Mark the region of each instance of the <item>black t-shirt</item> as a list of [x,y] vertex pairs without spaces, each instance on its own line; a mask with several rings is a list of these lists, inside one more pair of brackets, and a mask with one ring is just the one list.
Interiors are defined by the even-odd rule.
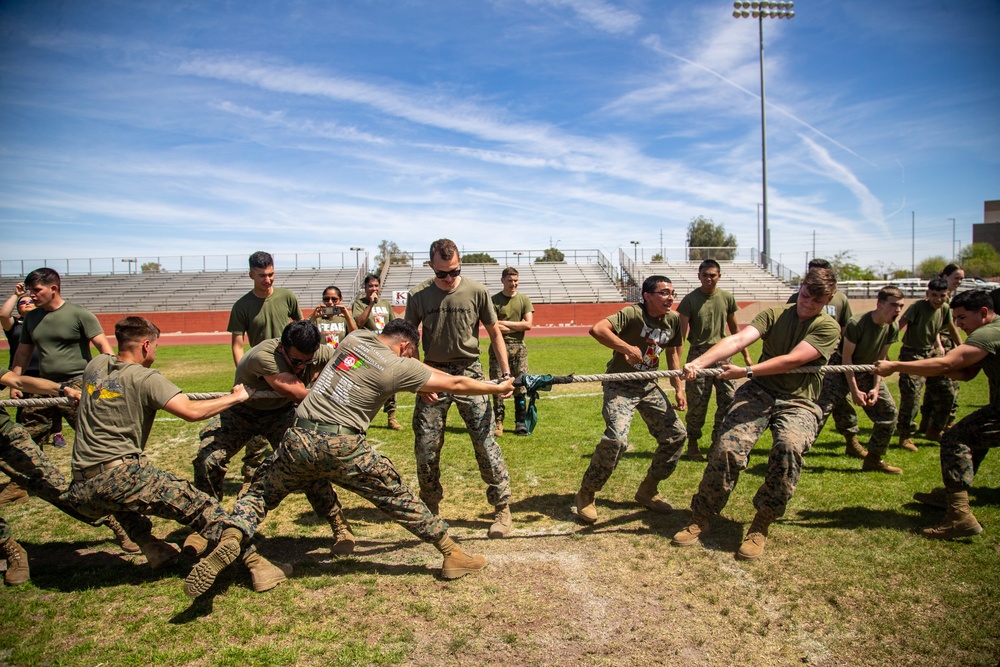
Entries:
[[[9,348],[9,361],[8,368],[12,369],[14,360],[20,341],[22,326],[22,320],[19,318],[14,318],[12,328],[4,332],[8,342]],[[32,355],[28,366],[21,375],[38,377],[39,373],[39,367],[38,350],[36,348]]]

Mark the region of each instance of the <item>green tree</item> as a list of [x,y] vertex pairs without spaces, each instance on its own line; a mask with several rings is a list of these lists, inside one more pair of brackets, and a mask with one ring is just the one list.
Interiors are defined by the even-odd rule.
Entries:
[[165,271],[159,263],[155,262],[146,262],[141,265],[141,273],[157,273]]
[[839,281],[860,280],[876,280],[880,277],[870,268],[863,269],[853,261],[853,252],[848,250],[843,250],[836,254],[830,262],[833,269],[836,274]]
[[559,250],[555,247],[550,247],[544,251],[542,256],[535,259],[535,262],[563,262],[565,258],[564,253]]
[[466,255],[462,255],[461,259],[462,263],[475,264],[498,264],[498,261],[487,253],[479,252],[475,253],[471,253]]
[[378,246],[378,253],[374,259],[375,267],[372,273],[380,276],[382,267],[388,259],[389,265],[409,265],[409,255],[401,250],[396,243],[388,240],[382,240]]
[[726,234],[724,225],[714,223],[712,219],[701,216],[695,216],[690,222],[687,232],[687,240],[689,261],[700,261],[705,259],[732,260],[738,243],[734,235]]
[[1000,255],[990,243],[974,243],[962,249],[959,258],[959,262],[965,272],[966,278],[978,278],[986,280],[1000,275]]
[[653,263],[660,263],[664,262],[664,257],[661,253],[657,253],[652,256],[650,261]]
[[928,280],[939,275],[948,261],[942,256],[934,256],[922,260],[917,266],[915,271],[918,277],[924,280]]

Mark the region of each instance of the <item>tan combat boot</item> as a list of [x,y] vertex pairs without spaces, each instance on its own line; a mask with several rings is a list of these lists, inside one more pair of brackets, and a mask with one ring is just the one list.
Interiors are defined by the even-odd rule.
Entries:
[[465,554],[454,541],[446,534],[433,544],[444,556],[441,574],[444,579],[455,579],[483,569],[486,565],[486,561],[483,556]]
[[3,579],[7,585],[14,586],[20,585],[26,583],[30,578],[30,574],[27,555],[24,549],[12,538],[9,538],[0,545],[0,554],[7,560],[7,569]]
[[746,536],[736,555],[739,559],[752,560],[759,558],[763,553],[768,533],[768,529],[774,518],[771,513],[758,510],[753,520]]
[[861,445],[856,434],[851,433],[846,438],[846,447],[845,452],[848,457],[863,459],[868,455],[868,451]]
[[917,452],[918,449],[913,440],[912,436],[901,436],[899,440],[899,445],[902,449],[913,452]]
[[943,434],[943,428],[933,425],[928,428],[924,437],[927,440],[934,442],[940,442],[941,438]]
[[984,530],[971,511],[969,504],[968,494],[967,490],[946,489],[947,497],[947,507],[944,521],[937,526],[923,530],[922,534],[926,537],[936,539],[952,539],[977,535]]
[[902,469],[888,464],[877,454],[873,452],[869,452],[865,458],[862,467],[862,472],[880,472],[888,474],[899,475],[903,473]]
[[175,545],[158,539],[149,534],[135,538],[142,553],[146,558],[148,563],[152,569],[156,569],[173,561],[181,551]]
[[926,505],[942,509],[947,509],[947,494],[944,488],[939,487],[929,492],[917,492],[913,494],[913,499],[918,502]]
[[272,589],[287,579],[292,573],[293,569],[290,564],[282,563],[273,563],[262,556],[254,549],[250,549],[244,555],[242,560],[249,570],[251,575],[254,592],[264,592]]
[[684,528],[676,533],[671,540],[672,545],[681,547],[692,546],[699,543],[701,537],[707,535],[709,531],[709,519],[708,515],[692,512],[691,522]]
[[582,521],[589,524],[595,523],[598,518],[595,501],[595,492],[585,491],[582,487],[577,493],[575,497],[575,515]]
[[659,495],[657,488],[658,481],[652,478],[647,475],[640,484],[634,496],[635,501],[641,505],[651,510],[658,512],[668,512],[673,509],[671,505]]
[[16,484],[11,480],[0,494],[0,506],[17,503],[25,503],[29,501],[29,496],[27,492]]
[[387,413],[387,425],[389,429],[398,431],[403,429],[402,424],[397,420],[395,411],[391,411]]
[[356,542],[352,529],[342,510],[338,510],[336,514],[329,517],[329,522],[335,538],[335,542],[331,548],[331,554],[336,555],[346,555],[350,554],[354,551]]
[[189,534],[185,539],[182,545],[182,551],[184,555],[190,558],[197,558],[203,555],[207,549],[208,545],[208,541],[199,533],[196,531]]
[[495,437],[499,437],[503,435],[504,431],[504,426],[502,420],[497,420],[496,423],[494,434]]
[[495,518],[488,531],[488,537],[492,539],[503,538],[508,534],[512,527],[512,517],[508,504],[496,505]]
[[137,544],[131,540],[124,529],[116,519],[112,516],[108,516],[106,524],[114,534],[114,540],[124,552],[131,554],[136,554],[142,552]]
[[210,554],[194,566],[185,581],[184,592],[190,598],[196,598],[209,590],[217,577],[221,572],[238,558],[241,552],[241,543],[244,536],[239,529],[231,527],[225,529],[217,546]]

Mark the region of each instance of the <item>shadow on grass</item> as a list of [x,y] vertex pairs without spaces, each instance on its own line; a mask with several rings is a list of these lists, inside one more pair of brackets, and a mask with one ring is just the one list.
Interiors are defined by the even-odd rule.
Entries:
[[861,506],[845,507],[832,510],[812,510],[804,509],[797,512],[797,519],[785,518],[784,523],[809,528],[832,528],[847,529],[870,528],[885,528],[908,532],[913,532],[926,527],[943,515],[943,510],[914,502],[907,505],[905,508],[918,511],[922,514],[918,519],[894,509],[873,509]]
[[153,571],[143,559],[123,554],[116,546],[108,545],[108,550],[79,553],[108,543],[94,540],[94,542],[51,542],[43,544],[21,543],[28,553],[33,584],[40,589],[68,592],[128,584],[136,585],[187,574],[190,565],[182,557]]

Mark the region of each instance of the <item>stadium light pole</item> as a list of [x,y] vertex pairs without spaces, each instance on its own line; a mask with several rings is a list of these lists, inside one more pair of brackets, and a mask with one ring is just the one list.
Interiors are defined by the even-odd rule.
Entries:
[[122,258],[121,261],[123,263],[127,263],[127,270],[128,276],[132,274],[133,265],[137,264],[137,258]]
[[365,249],[364,247],[351,247],[350,250],[355,252],[356,254],[356,268],[360,268],[359,257],[359,253]]
[[760,85],[762,146],[762,239],[761,248],[763,256],[769,260],[768,221],[766,123],[763,23],[764,18],[790,19],[795,16],[793,1],[762,2],[743,0],[734,2],[733,17],[737,19],[746,18],[758,19],[759,38]]
[[631,241],[629,242],[633,245],[634,253],[634,263],[638,264],[637,263],[637,248],[640,243],[640,241]]
[[520,256],[524,253],[516,251],[511,254],[514,254],[517,258],[517,263],[519,266],[520,262]]
[[955,252],[956,227],[956,218],[948,218],[952,223],[953,238],[952,239],[952,246],[953,262],[957,262],[957,256]]

